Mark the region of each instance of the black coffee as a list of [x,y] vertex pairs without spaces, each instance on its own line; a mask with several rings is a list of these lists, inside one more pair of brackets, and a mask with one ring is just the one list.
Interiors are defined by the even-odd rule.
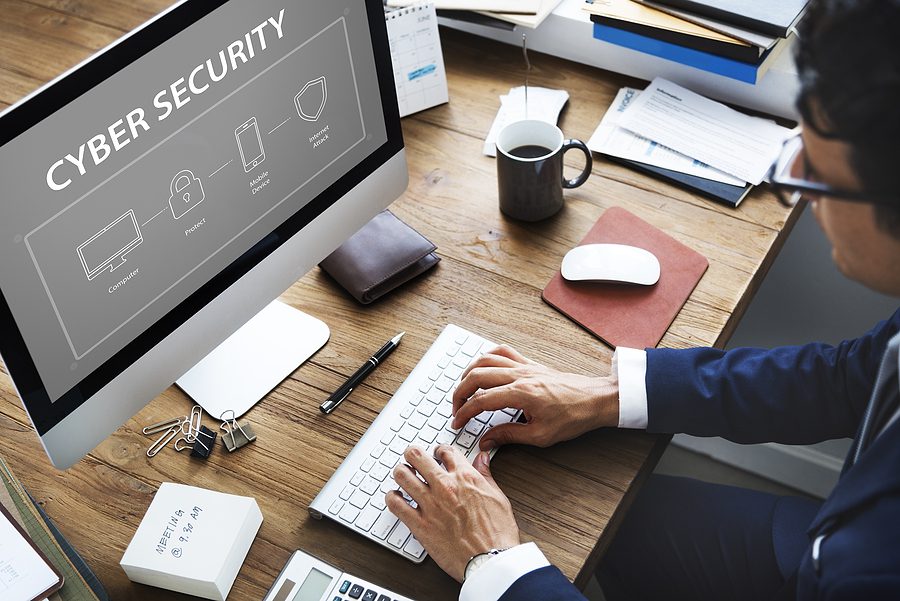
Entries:
[[510,154],[515,157],[528,159],[542,157],[550,154],[552,150],[545,147],[537,145],[525,145],[516,148],[510,151]]

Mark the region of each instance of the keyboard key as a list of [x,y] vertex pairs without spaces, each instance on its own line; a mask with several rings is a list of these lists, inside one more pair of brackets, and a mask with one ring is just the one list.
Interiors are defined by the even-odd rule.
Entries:
[[441,376],[441,378],[435,383],[435,387],[444,393],[448,392],[452,388],[454,381],[449,378],[445,376]]
[[408,405],[401,410],[400,415],[404,420],[409,418],[409,416],[413,413],[414,409],[415,409],[413,405],[408,404]]
[[440,390],[436,388],[434,388],[426,395],[425,400],[431,403],[436,404],[440,403],[443,399],[445,393]]
[[376,492],[380,487],[381,481],[370,476],[365,478],[359,489],[365,494],[370,496]]
[[455,381],[459,379],[464,370],[464,368],[454,365],[446,369],[444,373],[449,378]]
[[339,496],[344,501],[348,500],[353,493],[355,489],[353,485],[348,484],[342,491]]
[[340,588],[339,592],[342,594],[346,594],[350,588],[351,587],[351,583],[349,580],[345,580]]
[[429,444],[433,442],[436,438],[438,434],[438,430],[435,429],[428,426],[425,426],[419,434],[419,438]]
[[416,430],[421,430],[427,421],[427,417],[420,413],[416,413],[408,420],[407,424]]
[[383,594],[378,597],[377,601],[391,601],[391,599],[385,595]]
[[480,435],[484,429],[484,425],[478,421],[474,420],[470,420],[465,427],[464,433],[471,434],[474,438]]
[[361,472],[368,472],[375,464],[375,459],[371,457],[367,457],[363,462],[360,468]]
[[387,430],[380,440],[381,444],[386,446],[390,444],[393,439],[394,439],[395,435],[393,432]]
[[370,454],[370,456],[376,459],[380,458],[383,453],[385,450],[385,446],[381,445],[376,445],[372,450]]
[[439,431],[443,429],[447,422],[447,419],[437,414],[435,414],[428,420],[427,425]]
[[390,445],[389,450],[401,456],[407,449],[409,443],[398,436]]
[[493,412],[489,411],[483,411],[474,417],[474,419],[482,423],[487,423],[493,415]]
[[455,344],[460,345],[462,345],[466,343],[469,337],[469,335],[468,334],[464,332],[460,332],[456,337],[454,340]]
[[457,367],[463,370],[468,367],[469,363],[471,363],[471,358],[465,355],[460,354],[453,360],[452,364]]
[[379,463],[373,467],[373,469],[369,472],[369,476],[374,479],[380,483],[383,482],[390,472],[390,469]]
[[402,549],[406,542],[410,534],[410,532],[406,525],[401,522],[399,522],[396,527],[387,538],[388,543],[398,549]]
[[439,361],[437,365],[440,369],[444,369],[450,364],[451,360],[450,356],[444,355]]
[[422,383],[419,388],[419,391],[423,394],[427,393],[432,388],[433,382],[430,380],[426,378]]
[[397,490],[398,487],[392,477],[388,477],[382,484],[381,488],[381,492],[386,493],[391,492],[389,491]]
[[511,416],[514,416],[517,412],[517,410],[513,408],[505,408],[501,411]]
[[349,596],[354,599],[360,598],[364,590],[362,586],[358,585],[353,585],[349,593]]
[[474,357],[480,350],[482,345],[482,341],[474,338],[471,338],[461,349],[462,353],[470,357]]
[[357,489],[350,498],[349,503],[355,507],[361,509],[365,507],[368,503],[370,495],[367,494]]
[[419,404],[425,397],[424,395],[416,395],[410,399],[410,404],[414,407],[418,406]]
[[463,432],[457,437],[456,444],[464,449],[468,450],[471,449],[477,438],[478,437],[474,436],[467,432]]
[[455,438],[454,434],[446,430],[442,430],[438,435],[435,442],[439,445],[445,444],[451,444]]
[[372,505],[367,505],[362,511],[353,524],[361,530],[365,532],[368,532],[382,512]]
[[340,512],[343,507],[345,503],[340,500],[336,500],[329,509],[329,513],[336,516]]
[[365,593],[362,599],[362,601],[377,601],[377,592],[373,590],[369,589]]
[[435,381],[439,378],[442,373],[442,369],[436,367],[434,368],[433,368],[429,374],[428,378],[433,381]]
[[445,418],[450,418],[452,414],[452,399],[447,399],[439,404],[436,411],[440,415]]
[[416,411],[429,418],[435,411],[438,406],[434,403],[426,401],[421,404]]
[[350,481],[350,484],[355,487],[359,486],[359,485],[362,481],[365,475],[361,472],[356,472]]
[[339,515],[340,518],[345,521],[352,524],[360,513],[360,511],[354,507],[348,504],[344,508]]
[[488,422],[488,426],[491,427],[502,424],[511,422],[513,417],[509,415],[502,411],[496,411]]
[[386,509],[385,497],[383,492],[379,492],[374,495],[370,500],[370,504],[375,507],[382,511]]
[[451,357],[455,357],[459,351],[461,347],[462,346],[458,344],[454,344],[447,348],[446,355],[450,356]]
[[390,429],[395,432],[398,432],[402,427],[405,423],[405,418],[398,418],[391,424]]
[[405,552],[414,557],[417,558],[421,557],[424,552],[424,549],[417,539],[414,537],[410,537],[407,543],[404,548],[404,552]]
[[455,435],[457,435],[461,430],[461,428],[453,428],[452,423],[453,422],[448,420],[448,422],[445,427],[445,430]]
[[407,442],[408,443],[415,439],[417,435],[417,429],[412,426],[408,424],[403,426],[398,434],[399,438]]
[[398,521],[398,518],[389,511],[383,511],[377,519],[372,527],[371,532],[372,535],[381,540],[385,540],[395,525]]
[[380,460],[381,464],[391,469],[396,465],[401,455],[391,452],[393,451],[387,451]]

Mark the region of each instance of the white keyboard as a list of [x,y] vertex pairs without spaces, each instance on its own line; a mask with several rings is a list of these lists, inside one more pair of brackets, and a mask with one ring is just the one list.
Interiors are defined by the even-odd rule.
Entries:
[[315,518],[327,517],[417,563],[425,560],[426,554],[422,546],[385,506],[384,500],[386,492],[399,489],[391,475],[409,445],[419,445],[430,453],[440,444],[449,444],[460,449],[472,463],[479,451],[478,442],[489,428],[518,419],[520,412],[512,409],[482,413],[458,430],[451,427],[452,395],[464,370],[474,359],[496,345],[455,325],[448,325],[438,337],[394,395],[309,506],[310,514]]

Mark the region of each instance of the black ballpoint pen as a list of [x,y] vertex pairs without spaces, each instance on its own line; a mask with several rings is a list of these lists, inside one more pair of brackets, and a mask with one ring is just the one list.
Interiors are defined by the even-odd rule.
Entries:
[[396,349],[405,333],[401,332],[389,341],[371,357],[342,385],[319,407],[323,413],[328,414],[338,407],[361,382],[389,355]]

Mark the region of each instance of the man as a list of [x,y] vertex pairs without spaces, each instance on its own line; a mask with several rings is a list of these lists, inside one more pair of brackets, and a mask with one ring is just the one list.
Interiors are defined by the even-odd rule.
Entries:
[[[453,397],[457,428],[484,409],[523,408],[529,422],[499,426],[484,435],[482,450],[513,442],[546,446],[604,426],[644,428],[650,431],[724,437],[742,443],[770,441],[799,444],[856,435],[838,486],[823,504],[679,478],[652,477],[630,510],[598,573],[608,599],[900,599],[900,333],[900,311],[858,339],[834,347],[818,344],[765,351],[760,349],[618,350],[611,377],[598,378],[560,372],[534,363],[506,346],[493,350],[471,366]],[[770,178],[786,203],[806,196],[833,247],[833,259],[845,275],[883,293],[900,297],[900,199],[897,146],[900,126],[900,0],[813,0],[799,36],[798,63],[803,88],[798,103],[803,119],[802,138],[788,143]],[[388,493],[387,505],[414,533],[439,565],[463,584],[460,600],[564,600],[584,598],[532,544],[521,545],[509,502],[491,478],[486,452],[471,467],[456,450],[440,446],[435,454],[442,466],[420,449],[410,449],[394,477],[417,503],[408,505],[399,493]]]

